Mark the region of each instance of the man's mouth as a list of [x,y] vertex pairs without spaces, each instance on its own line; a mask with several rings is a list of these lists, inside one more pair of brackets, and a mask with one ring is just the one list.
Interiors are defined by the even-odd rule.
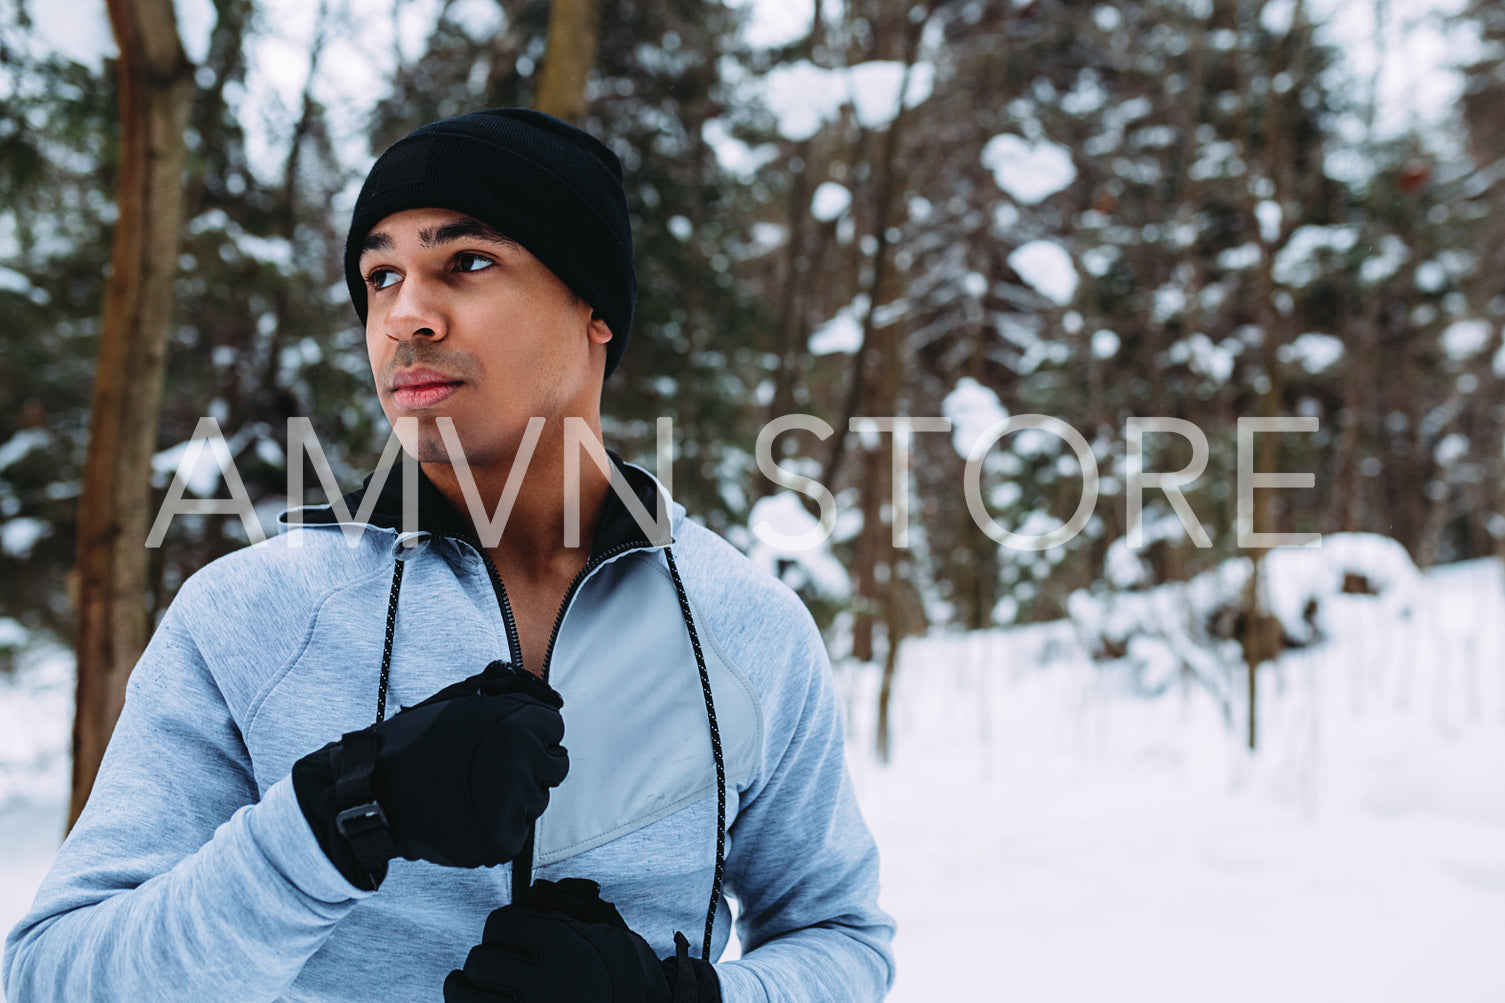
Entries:
[[462,386],[463,382],[440,372],[426,369],[419,369],[397,374],[393,381],[393,398],[396,406],[405,410],[414,410],[430,407],[449,397]]

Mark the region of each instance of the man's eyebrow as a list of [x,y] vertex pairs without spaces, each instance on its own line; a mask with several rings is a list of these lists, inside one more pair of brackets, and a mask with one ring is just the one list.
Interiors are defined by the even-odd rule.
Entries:
[[[521,247],[516,241],[482,221],[468,217],[457,221],[419,230],[419,241],[424,248],[433,248],[442,244],[468,239],[475,239],[515,249]],[[369,251],[391,251],[395,249],[395,243],[392,237],[384,231],[374,230],[366,235],[361,244],[361,255]]]
[[378,250],[391,251],[395,246],[393,239],[387,233],[380,231],[371,231],[364,237],[361,247],[362,254],[368,251]]
[[514,249],[519,247],[516,241],[482,221],[467,217],[435,227],[419,230],[420,243],[427,248],[432,248],[442,244],[467,239],[476,239]]

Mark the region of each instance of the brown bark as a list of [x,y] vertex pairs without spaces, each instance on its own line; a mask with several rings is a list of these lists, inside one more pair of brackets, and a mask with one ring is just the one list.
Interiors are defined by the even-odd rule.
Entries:
[[[918,54],[922,23],[911,26],[906,35],[904,69],[899,89],[899,106],[884,138],[874,186],[874,215],[873,234],[875,241],[871,278],[867,285],[868,305],[863,320],[860,344],[852,359],[852,373],[847,396],[822,474],[821,483],[831,485],[835,483],[845,457],[850,420],[867,401],[868,393],[867,379],[875,332],[875,310],[882,305],[889,287],[890,267],[890,241],[888,236],[894,201],[898,192],[897,166],[898,150],[907,118],[903,101]],[[892,411],[869,412],[888,416]]]
[[[907,626],[901,576],[902,556],[893,543],[893,529],[882,522],[879,502],[884,498],[893,499],[895,488],[892,464],[876,464],[864,481],[872,517],[864,517],[863,535],[875,563],[881,559],[888,571],[882,598],[886,653],[878,707],[877,751],[884,763],[889,761],[891,749],[889,722],[891,699],[899,652]],[[901,402],[904,356],[901,323],[891,322],[879,331],[879,370],[874,403],[883,416],[897,416],[905,409]],[[868,450],[864,458],[876,461],[880,453]],[[890,448],[898,449],[896,443],[890,442]],[[891,519],[898,515],[896,506]]]
[[[853,609],[853,657],[865,663],[873,659],[876,619],[883,609],[877,578],[878,565],[892,547],[881,517],[881,507],[888,494],[886,490],[888,467],[877,448],[863,450],[861,457],[861,489],[862,529],[856,541],[855,567],[856,575]],[[880,715],[885,710],[880,702]]]
[[599,22],[599,0],[552,0],[546,49],[535,102],[536,109],[577,124],[583,120],[586,104],[586,84],[596,57]]
[[[1257,672],[1262,663],[1278,658],[1280,654],[1280,632],[1267,600],[1267,588],[1261,580],[1264,575],[1264,560],[1269,548],[1260,547],[1251,549],[1252,570],[1246,598],[1246,634],[1242,642],[1248,671],[1248,748],[1254,751],[1257,741]],[[1273,283],[1270,277],[1271,254],[1266,253],[1260,272],[1265,329],[1264,362],[1268,384],[1261,409],[1264,417],[1273,418],[1280,414],[1281,382],[1277,353],[1276,312],[1269,306],[1273,291]],[[1257,533],[1277,533],[1272,493],[1267,489],[1254,492],[1251,531]],[[1272,473],[1277,470],[1278,438],[1267,432],[1257,442],[1254,468],[1257,473]]]
[[[697,410],[698,398],[690,389],[695,385],[698,360],[709,337],[702,308],[702,291],[705,286],[704,270],[706,258],[699,252],[688,256],[685,268],[682,305],[687,321],[683,331],[689,348],[681,356],[678,383],[676,426],[688,430],[699,429]],[[687,105],[684,109],[687,133],[692,143],[689,195],[687,209],[693,241],[702,233],[707,209],[703,182],[712,153],[703,138],[703,108]],[[686,459],[698,464],[705,444],[699,434],[686,437],[683,448]]]
[[877,189],[876,223],[874,227],[876,242],[871,280],[868,284],[868,305],[863,318],[861,339],[852,361],[852,373],[847,395],[821,480],[825,484],[833,484],[846,456],[847,435],[850,419],[858,414],[868,396],[868,370],[870,366],[875,327],[875,309],[882,304],[882,297],[888,286],[889,246],[887,235],[891,208],[889,204],[895,187],[892,169],[894,148],[897,144],[896,133],[899,126],[897,117],[885,142],[883,164]]
[[[1273,275],[1273,261],[1289,242],[1299,222],[1290,210],[1305,203],[1299,180],[1291,171],[1295,142],[1274,98],[1262,112],[1263,142],[1254,143],[1254,122],[1248,113],[1252,78],[1261,70],[1267,81],[1294,63],[1295,27],[1291,33],[1279,40],[1268,55],[1245,53],[1241,69],[1243,100],[1240,111],[1244,150],[1250,162],[1258,162],[1273,185],[1273,197],[1284,210],[1277,234],[1272,241],[1260,234],[1261,260],[1255,272],[1259,321],[1263,328],[1262,365],[1267,383],[1259,406],[1264,418],[1279,416],[1283,406],[1283,385],[1278,349],[1291,339],[1290,323],[1275,308],[1276,285]],[[1247,668],[1248,698],[1248,748],[1257,747],[1257,683],[1259,666],[1280,656],[1283,639],[1278,621],[1270,609],[1263,577],[1266,547],[1251,548],[1252,571],[1245,597],[1245,622],[1241,642]],[[1276,533],[1278,520],[1270,490],[1254,491],[1251,532]],[[1278,439],[1268,432],[1259,440],[1254,465],[1255,473],[1274,473],[1277,468]],[[1259,234],[1257,198],[1250,189],[1242,207],[1247,226]],[[1304,4],[1298,0],[1292,15],[1292,25],[1304,24]],[[1251,21],[1259,19],[1263,4],[1250,12]],[[1263,67],[1256,69],[1258,59],[1265,59]]]
[[[804,237],[804,224],[810,213],[810,192],[809,183],[812,143],[808,138],[797,143],[791,163],[798,163],[792,174],[787,226],[787,238],[778,325],[778,367],[774,375],[775,387],[768,415],[768,421],[792,412],[794,407],[794,391],[802,358],[806,357],[808,339],[804,314],[805,296],[813,269],[810,265],[821,261],[821,239],[813,251],[807,254]],[[811,26],[805,45],[812,50],[818,43],[823,26],[821,1],[813,3]],[[774,485],[766,479],[760,479],[754,491],[754,501],[771,494]]]
[[[794,389],[800,358],[807,345],[802,337],[804,327],[800,314],[803,279],[809,272],[809,263],[804,254],[804,222],[809,213],[809,161],[811,150],[809,140],[798,142],[793,159],[800,165],[792,172],[787,222],[787,235],[778,320],[778,367],[774,374],[775,386],[768,414],[769,420],[792,412],[794,400]],[[764,494],[772,488],[771,483],[763,487]]]
[[[291,245],[295,237],[301,199],[299,188],[304,145],[319,123],[322,110],[313,93],[319,78],[322,55],[330,37],[328,0],[320,0],[315,17],[315,27],[310,46],[307,73],[300,105],[301,111],[290,139],[278,201],[278,228]],[[273,313],[277,320],[265,351],[262,381],[264,387],[279,386],[283,341],[289,334],[289,319],[294,312],[292,287],[285,282],[277,287]],[[238,413],[232,400],[231,415]]]
[[[890,221],[899,186],[896,165],[905,118],[903,100],[917,52],[918,28],[907,37],[905,68],[899,88],[900,105],[885,134],[873,188],[875,245],[870,279],[865,287],[868,303],[863,319],[860,345],[853,358],[851,380],[820,483],[834,485],[845,458],[851,420],[863,407],[870,416],[898,416],[899,322],[892,320],[880,330],[876,322],[876,311],[890,291]],[[858,483],[862,496],[863,522],[857,542],[857,580],[855,584],[853,632],[853,656],[867,662],[873,654],[873,635],[878,615],[885,611],[876,576],[879,564],[892,560],[891,530],[883,524],[879,512],[887,490],[886,464],[881,463],[873,450],[864,450],[862,472]],[[887,690],[880,698],[879,716],[887,713]],[[869,368],[876,368],[876,384],[869,384]]]
[[146,593],[148,553],[144,544],[148,522],[150,457],[154,452],[183,208],[184,137],[193,85],[192,68],[179,39],[172,0],[108,0],[108,11],[119,51],[120,163],[118,213],[104,312],[100,354],[91,404],[90,440],[78,513],[77,562],[78,596],[76,648],[78,670],[70,827],[82,810],[124,699],[126,680],[148,636]]
[[896,567],[891,565],[885,608],[886,653],[880,687],[876,735],[876,750],[882,762],[890,763],[892,747],[891,726],[891,701],[901,644],[905,633],[901,591]]
[[[878,242],[868,308],[864,321],[863,344],[877,343],[877,371],[871,394],[872,415],[901,416],[909,410],[902,399],[906,358],[903,321],[891,318],[881,327],[875,326],[875,310],[884,300],[891,277],[888,233],[892,204],[898,193],[897,152],[903,126],[903,101],[917,54],[920,25],[915,25],[905,39],[905,69],[900,82],[900,105],[884,144],[875,227]],[[879,463],[877,451],[867,451],[865,458],[875,464],[863,481],[865,515],[861,534],[874,566],[866,571],[863,583],[880,599],[884,625],[886,654],[879,699],[877,753],[887,763],[891,749],[889,725],[894,678],[903,637],[910,632],[901,574],[902,556],[893,543],[893,526],[884,524],[880,514],[883,499],[893,499],[895,484],[892,463]],[[880,561],[887,573],[881,595],[877,594],[876,572]],[[859,614],[855,622],[862,625],[864,618]],[[896,505],[890,519],[899,516]]]
[[1343,403],[1339,415],[1341,430],[1334,458],[1334,482],[1323,524],[1323,533],[1359,530],[1360,481],[1358,448],[1366,397],[1372,392],[1371,357],[1379,340],[1381,291],[1378,287],[1367,292],[1361,289],[1356,294],[1366,300],[1345,341],[1347,368],[1344,379]]

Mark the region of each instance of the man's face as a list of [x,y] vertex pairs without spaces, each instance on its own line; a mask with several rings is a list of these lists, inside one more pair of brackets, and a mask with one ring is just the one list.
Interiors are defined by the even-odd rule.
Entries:
[[558,277],[529,252],[469,216],[442,209],[411,209],[388,216],[373,228],[364,242],[359,268],[367,289],[367,348],[382,407],[389,420],[418,417],[418,442],[403,441],[404,448],[424,462],[454,462],[433,419],[451,417],[468,463],[475,466],[511,462],[531,416],[545,417],[545,441],[562,432],[564,416],[596,416],[610,330]]

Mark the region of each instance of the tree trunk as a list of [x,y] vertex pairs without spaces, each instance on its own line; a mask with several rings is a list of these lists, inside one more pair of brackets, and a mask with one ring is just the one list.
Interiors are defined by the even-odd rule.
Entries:
[[879,564],[891,550],[891,542],[881,515],[883,501],[887,498],[888,468],[878,447],[861,451],[861,497],[862,525],[855,547],[855,575],[852,655],[859,661],[867,662],[873,660],[875,649],[874,638],[877,619],[883,609],[883,601],[877,577]]
[[[1274,306],[1276,291],[1272,263],[1289,242],[1299,223],[1292,210],[1308,194],[1299,187],[1310,180],[1294,177],[1291,166],[1296,141],[1283,127],[1289,125],[1273,102],[1262,113],[1263,141],[1255,142],[1255,121],[1248,113],[1256,60],[1263,59],[1263,74],[1267,80],[1293,64],[1294,28],[1265,55],[1245,51],[1240,91],[1246,95],[1239,109],[1245,154],[1250,161],[1259,164],[1273,185],[1274,198],[1284,211],[1274,240],[1265,238],[1257,213],[1258,199],[1251,186],[1242,209],[1248,227],[1258,235],[1263,252],[1255,274],[1259,322],[1265,332],[1261,343],[1262,367],[1268,383],[1262,395],[1262,416],[1272,419],[1282,412],[1283,390],[1278,348],[1292,339],[1291,324]],[[1248,672],[1248,749],[1257,748],[1257,687],[1259,667],[1280,657],[1283,640],[1281,628],[1270,607],[1264,562],[1268,547],[1251,548],[1252,571],[1245,599],[1245,633],[1241,639]],[[1278,516],[1270,490],[1254,491],[1250,530],[1256,533],[1277,533]],[[1278,441],[1273,433],[1266,433],[1259,442],[1253,468],[1257,474],[1277,471]],[[1297,0],[1292,16],[1292,26],[1304,23],[1304,5]],[[1264,6],[1259,4],[1249,10],[1250,23],[1258,21]]]
[[172,0],[108,0],[109,15],[119,50],[120,150],[118,213],[104,312],[100,354],[91,403],[90,439],[78,515],[77,704],[73,738],[73,769],[69,827],[81,813],[123,702],[126,681],[149,636],[146,599],[150,456],[154,453],[183,207],[184,138],[193,86],[192,68],[179,39]]
[[[805,260],[803,223],[809,213],[809,159],[811,152],[809,139],[797,143],[794,159],[800,165],[792,171],[787,223],[787,240],[779,304],[776,349],[779,361],[774,375],[775,385],[768,413],[768,420],[793,412],[794,387],[807,341],[801,337],[805,328],[800,316],[802,279],[809,273],[809,261]],[[766,478],[760,480],[758,498],[770,493],[773,486]]]
[[[916,26],[906,37],[905,63],[899,89],[899,106],[884,138],[873,188],[875,245],[870,277],[865,287],[868,303],[863,319],[860,344],[853,357],[850,384],[820,482],[833,486],[844,462],[851,420],[866,406],[868,416],[898,416],[891,387],[897,374],[889,371],[896,363],[897,348],[879,339],[875,310],[884,303],[890,289],[890,224],[892,204],[901,185],[896,167],[899,145],[906,118],[903,102],[917,53],[919,32]],[[853,631],[853,656],[864,661],[871,659],[876,618],[883,608],[876,578],[877,564],[893,551],[880,516],[888,480],[878,473],[881,466],[877,456],[866,449],[858,487],[862,493],[863,521],[857,546],[858,576],[855,592]],[[877,366],[877,387],[869,384],[869,368]],[[880,715],[886,714],[887,693],[880,695]],[[897,338],[895,327],[886,336]]]
[[[809,182],[812,142],[807,138],[797,143],[792,162],[799,165],[792,170],[783,281],[780,297],[777,350],[779,361],[767,420],[793,412],[795,389],[802,361],[807,358],[808,338],[804,313],[806,306],[804,293],[809,286],[813,263],[821,262],[821,240],[817,239],[814,252],[806,254],[803,225],[811,212]],[[806,48],[812,51],[818,43],[823,29],[821,0],[815,0]],[[753,502],[771,494],[774,486],[767,478],[759,478],[754,489]],[[776,460],[787,456],[787,439],[776,445]]]
[[1359,445],[1360,433],[1365,421],[1366,402],[1373,390],[1370,361],[1379,339],[1381,289],[1376,288],[1366,293],[1361,290],[1358,294],[1365,302],[1345,341],[1347,369],[1344,378],[1343,402],[1339,413],[1340,433],[1333,463],[1334,485],[1323,521],[1323,532],[1330,533],[1359,530],[1360,526],[1359,506],[1360,498]]
[[[898,149],[907,118],[904,100],[917,57],[921,25],[914,25],[907,34],[904,67],[899,88],[899,105],[884,137],[873,190],[874,204],[874,221],[872,233],[875,243],[870,280],[867,285],[868,303],[863,319],[860,344],[852,359],[852,373],[844,406],[820,480],[825,485],[834,485],[845,457],[850,421],[868,399],[869,391],[867,383],[875,329],[875,310],[885,302],[884,297],[889,288],[890,244],[889,232],[894,200],[901,184],[897,171]],[[873,412],[888,415],[894,412]]]
[[[906,373],[904,322],[890,317],[881,328],[875,325],[875,311],[885,300],[891,279],[888,232],[891,209],[901,187],[897,168],[898,148],[904,122],[903,103],[918,50],[919,26],[912,26],[905,39],[905,64],[899,90],[899,106],[886,138],[876,194],[878,200],[875,223],[877,241],[868,309],[864,320],[863,345],[877,341],[877,369],[869,397],[875,416],[898,417],[910,411],[901,399]],[[886,655],[878,709],[878,754],[887,763],[891,749],[889,726],[891,700],[899,650],[908,628],[901,578],[901,555],[893,543],[893,522],[900,514],[896,503],[891,511],[889,525],[881,519],[884,499],[893,499],[896,485],[892,462],[881,464],[877,450],[866,450],[864,459],[873,465],[863,480],[864,516],[860,553],[867,553],[872,566],[859,568],[864,583],[877,595],[876,573],[880,564],[886,572],[880,599],[885,632]],[[854,625],[872,627],[872,618],[863,618],[860,607]],[[897,451],[897,430],[887,445]]]
[[876,734],[876,750],[882,762],[886,764],[891,761],[892,746],[891,717],[892,696],[900,649],[906,632],[905,628],[900,583],[895,562],[890,567],[890,576],[886,588],[885,617],[886,651],[880,688]]
[[586,104],[586,84],[596,57],[599,20],[599,0],[552,0],[546,49],[535,102],[536,109],[577,124],[583,120]]
[[1248,709],[1246,743],[1251,752],[1257,748],[1257,683],[1259,667],[1266,662],[1273,662],[1280,654],[1282,639],[1279,621],[1269,612],[1268,589],[1264,557],[1269,551],[1261,549],[1253,552],[1251,574],[1245,588],[1243,630],[1238,640],[1242,648],[1247,669],[1247,693]]

